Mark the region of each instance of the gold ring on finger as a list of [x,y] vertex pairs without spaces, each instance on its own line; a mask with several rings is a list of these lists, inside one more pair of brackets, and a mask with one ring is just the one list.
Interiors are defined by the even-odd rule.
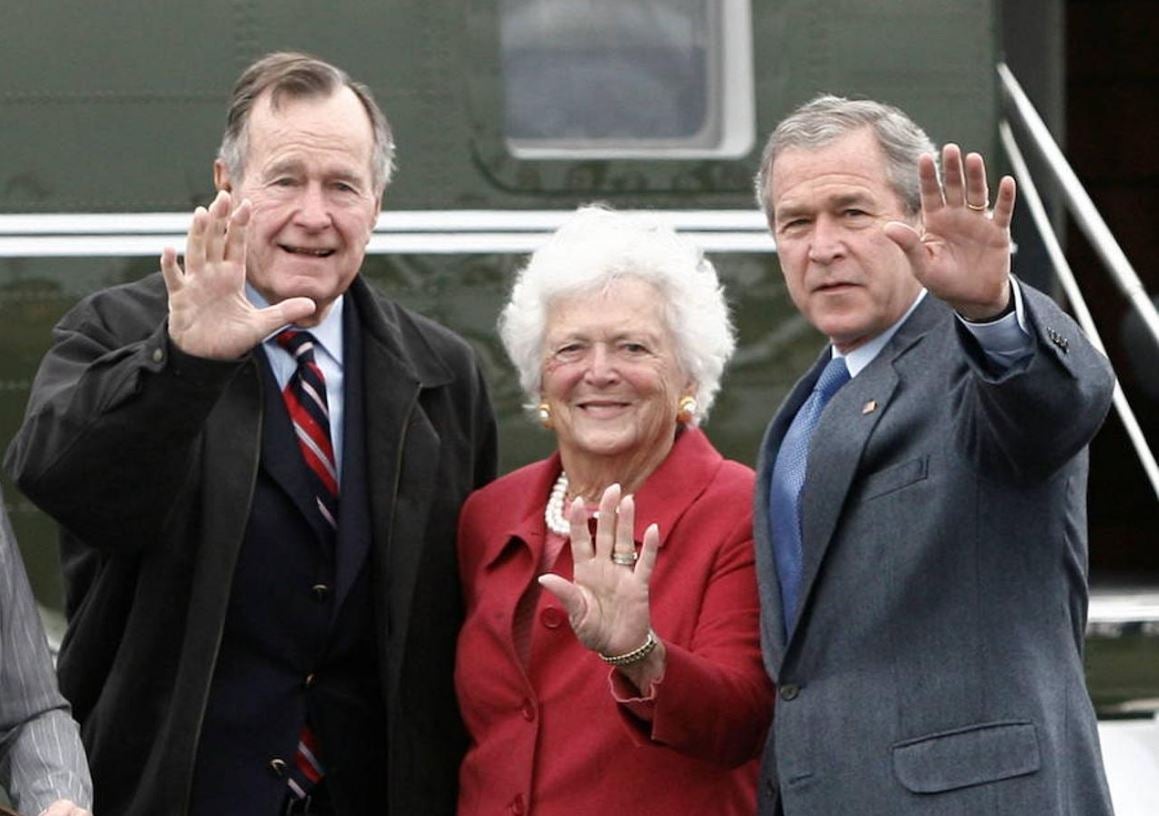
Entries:
[[629,552],[620,552],[614,551],[612,554],[612,559],[613,563],[623,566],[633,566],[638,559],[638,555],[635,551]]
[[985,203],[978,205],[966,201],[966,207],[971,210],[978,212],[986,212],[989,206]]

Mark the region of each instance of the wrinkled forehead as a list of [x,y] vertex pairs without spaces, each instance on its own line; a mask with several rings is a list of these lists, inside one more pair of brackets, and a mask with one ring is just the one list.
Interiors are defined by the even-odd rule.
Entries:
[[775,155],[769,176],[771,185],[781,186],[787,176],[803,178],[831,173],[844,173],[876,179],[887,179],[888,169],[886,155],[874,133],[869,128],[865,128],[836,136],[817,144],[787,145]]
[[819,198],[834,200],[861,198],[898,200],[891,181],[885,156],[875,139],[861,137],[858,133],[817,147],[790,147],[775,158],[770,174],[766,193],[770,213],[789,202],[815,201]]
[[291,98],[285,96],[275,108],[268,92],[258,97],[248,123],[248,157],[280,155],[284,153],[307,155],[331,155],[356,160],[360,165],[365,163],[368,173],[372,168],[374,134],[371,121],[356,96],[348,89],[344,88],[328,95],[321,94]]

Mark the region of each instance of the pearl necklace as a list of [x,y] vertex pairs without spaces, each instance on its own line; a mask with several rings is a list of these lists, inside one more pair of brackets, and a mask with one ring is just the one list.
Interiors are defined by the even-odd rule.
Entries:
[[565,537],[570,537],[570,524],[564,517],[563,509],[569,485],[569,481],[566,473],[561,471],[560,475],[552,489],[549,499],[546,505],[544,515],[547,528],[552,532]]

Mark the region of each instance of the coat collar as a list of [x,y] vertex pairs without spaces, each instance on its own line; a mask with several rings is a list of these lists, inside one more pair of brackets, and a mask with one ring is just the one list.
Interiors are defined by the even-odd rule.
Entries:
[[[636,495],[636,516],[633,536],[637,542],[642,541],[645,529],[654,522],[659,526],[661,548],[666,545],[670,533],[686,510],[711,483],[724,459],[699,429],[686,427],[678,435],[670,453],[647,479]],[[499,483],[508,482],[511,494],[518,495],[520,500],[496,509],[501,515],[495,528],[501,532],[488,542],[482,563],[489,565],[499,558],[512,542],[521,541],[537,549],[546,536],[544,509],[550,492],[561,471],[560,457],[557,451],[549,457],[513,473]]]
[[454,380],[454,376],[438,352],[432,349],[418,331],[406,331],[412,318],[391,301],[376,297],[371,287],[359,273],[346,292],[357,304],[366,342],[373,344],[381,355],[406,379],[416,381],[419,388],[431,388],[446,385]]

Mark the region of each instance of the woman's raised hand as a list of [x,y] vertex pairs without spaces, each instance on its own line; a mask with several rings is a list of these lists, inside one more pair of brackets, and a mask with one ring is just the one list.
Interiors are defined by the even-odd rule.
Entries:
[[541,585],[555,595],[567,610],[570,623],[577,637],[587,648],[605,655],[620,655],[636,649],[646,642],[651,623],[649,604],[649,584],[658,551],[659,533],[656,524],[648,525],[638,556],[633,535],[635,516],[633,496],[621,497],[621,486],[614,484],[605,490],[600,502],[594,542],[590,533],[588,513],[581,498],[577,498],[569,508],[570,538],[574,567],[573,582],[554,574],[545,574],[539,578]]

